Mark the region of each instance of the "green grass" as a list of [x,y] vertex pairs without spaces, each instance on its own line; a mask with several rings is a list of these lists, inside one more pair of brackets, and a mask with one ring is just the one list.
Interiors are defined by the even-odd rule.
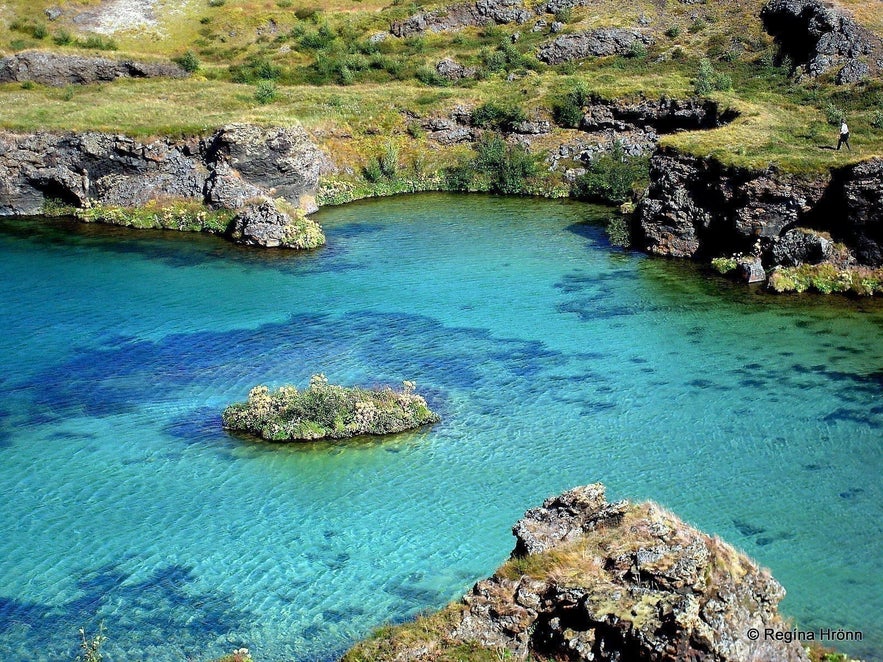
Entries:
[[[403,164],[415,162],[422,151],[427,171],[436,172],[461,159],[464,147],[438,148],[416,132],[410,115],[443,114],[458,104],[549,116],[554,102],[578,82],[591,94],[605,98],[689,97],[694,93],[700,61],[708,57],[717,73],[732,80],[733,89],[710,95],[742,114],[733,124],[711,131],[682,133],[665,137],[662,144],[734,165],[763,170],[771,164],[788,172],[815,173],[883,154],[883,96],[883,83],[836,89],[828,83],[797,85],[772,65],[772,44],[756,17],[764,0],[728,0],[696,6],[640,0],[625,6],[613,0],[602,0],[572,11],[566,32],[615,25],[636,25],[641,14],[651,21],[646,29],[657,39],[645,55],[597,59],[551,67],[538,63],[533,54],[550,37],[512,24],[369,43],[367,38],[416,10],[444,5],[440,2],[396,3],[379,0],[311,2],[304,0],[228,0],[216,7],[205,0],[194,0],[160,11],[158,29],[120,33],[112,37],[120,50],[111,56],[187,61],[195,74],[186,80],[121,80],[113,83],[60,89],[12,84],[0,86],[0,127],[12,130],[100,130],[140,136],[205,134],[226,123],[241,121],[268,125],[301,122],[343,167],[360,172],[377,152],[376,135],[395,142]],[[0,49],[35,47],[82,53],[75,45],[95,38],[73,21],[78,3],[10,0],[0,20]],[[479,69],[481,79],[445,85],[422,74],[444,56]],[[854,152],[835,152],[822,148],[836,143],[836,130],[827,123],[832,107],[848,114]],[[883,21],[857,1],[843,1],[870,28],[883,31]],[[553,148],[575,135],[559,129],[552,138],[539,140],[536,149]],[[66,13],[55,22],[42,21],[42,9],[59,3]],[[518,30],[522,37],[513,43],[511,35]]]

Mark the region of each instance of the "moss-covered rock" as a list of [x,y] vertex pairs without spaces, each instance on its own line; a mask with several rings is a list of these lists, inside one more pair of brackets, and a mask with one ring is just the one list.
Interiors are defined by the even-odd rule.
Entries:
[[395,433],[440,421],[440,417],[429,409],[425,399],[414,392],[414,382],[405,381],[400,392],[388,387],[378,389],[352,388],[329,384],[323,374],[312,376],[308,388],[300,390],[293,386],[283,386],[273,392],[267,386],[257,386],[250,391],[247,402],[230,405],[223,413],[223,424],[226,429],[249,432],[270,441],[304,441],[328,438],[338,439],[362,435],[381,435]]

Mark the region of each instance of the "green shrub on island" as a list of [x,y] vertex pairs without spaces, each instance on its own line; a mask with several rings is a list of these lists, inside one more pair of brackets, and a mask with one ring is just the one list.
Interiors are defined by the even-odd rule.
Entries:
[[283,386],[273,392],[263,384],[250,390],[247,402],[231,404],[223,413],[223,424],[226,429],[248,432],[271,441],[304,441],[328,438],[335,439],[366,435],[382,435],[395,433],[440,421],[439,416],[430,410],[424,398],[414,392],[414,382],[404,381],[402,391],[396,391],[389,387],[370,389],[356,387],[350,388],[329,384],[324,375],[319,374],[312,376],[308,388],[300,390],[293,386]]

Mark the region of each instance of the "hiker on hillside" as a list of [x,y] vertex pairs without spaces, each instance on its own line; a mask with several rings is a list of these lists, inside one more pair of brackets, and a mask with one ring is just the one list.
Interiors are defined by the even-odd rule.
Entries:
[[845,144],[847,148],[851,151],[851,148],[849,144],[849,138],[850,136],[849,129],[844,118],[841,124],[839,141],[836,149],[839,151],[841,149],[841,145]]

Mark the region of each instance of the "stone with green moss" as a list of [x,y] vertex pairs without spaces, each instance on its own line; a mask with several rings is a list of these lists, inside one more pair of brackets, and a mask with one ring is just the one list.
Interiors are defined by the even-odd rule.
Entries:
[[231,404],[223,413],[223,426],[230,430],[248,432],[267,440],[280,442],[346,438],[363,435],[383,435],[396,433],[438,422],[441,418],[429,408],[425,399],[414,391],[414,382],[404,381],[402,390],[395,390],[389,387],[370,389],[358,387],[350,388],[329,384],[323,374],[313,375],[308,387],[300,390],[293,386],[283,386],[273,391],[262,385],[251,389],[247,402]]

